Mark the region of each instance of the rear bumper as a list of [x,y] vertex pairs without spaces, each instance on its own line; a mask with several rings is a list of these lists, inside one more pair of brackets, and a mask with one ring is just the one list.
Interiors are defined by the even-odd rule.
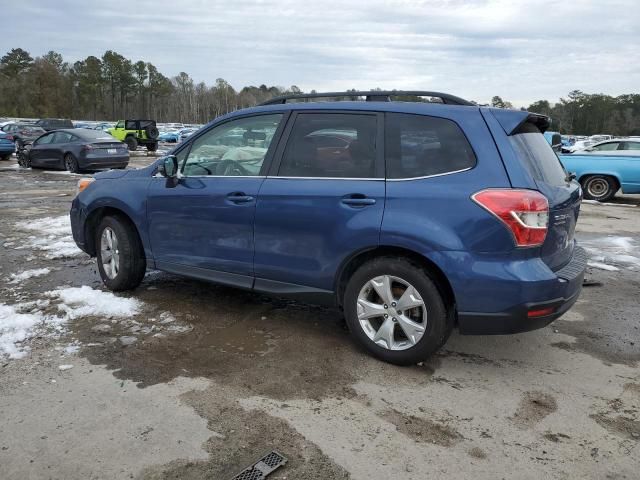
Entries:
[[90,169],[99,169],[122,168],[126,167],[129,162],[129,154],[119,156],[111,155],[99,156],[95,154],[90,154],[92,155],[80,160],[80,164],[81,168]]
[[[552,277],[545,280],[532,282],[528,285],[525,281],[520,287],[519,298],[531,297],[532,301],[525,301],[498,312],[486,312],[462,311],[458,312],[458,322],[460,333],[468,335],[509,334],[529,331],[545,327],[568,311],[578,299],[581,291],[587,260],[586,252],[580,247],[576,247],[571,261],[562,269],[553,273]],[[548,308],[552,309],[551,313],[540,316],[530,317],[529,312]],[[497,297],[508,293],[507,292],[495,291]],[[541,291],[543,296],[548,298],[541,298]]]

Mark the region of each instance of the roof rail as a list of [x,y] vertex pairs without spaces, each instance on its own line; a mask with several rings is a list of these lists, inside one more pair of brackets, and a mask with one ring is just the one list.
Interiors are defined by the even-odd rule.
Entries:
[[354,91],[296,94],[286,95],[273,98],[259,105],[285,104],[289,100],[299,100],[338,97],[365,97],[366,101],[377,101],[388,102],[393,101],[390,97],[397,96],[419,96],[440,98],[444,104],[455,105],[474,106],[475,104],[461,98],[445,93],[426,91],[407,91],[396,90],[392,91]]

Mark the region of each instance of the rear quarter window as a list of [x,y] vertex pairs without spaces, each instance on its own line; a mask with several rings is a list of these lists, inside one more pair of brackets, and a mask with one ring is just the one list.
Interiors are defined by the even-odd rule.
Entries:
[[392,113],[385,116],[385,146],[387,166],[387,178],[393,179],[414,178],[424,177],[460,171],[472,168],[476,165],[476,157],[465,135],[456,123],[447,119],[420,115]]
[[566,184],[566,173],[558,157],[537,127],[530,123],[524,123],[515,134],[509,136],[509,140],[516,154],[525,167],[536,181],[555,186],[562,186]]

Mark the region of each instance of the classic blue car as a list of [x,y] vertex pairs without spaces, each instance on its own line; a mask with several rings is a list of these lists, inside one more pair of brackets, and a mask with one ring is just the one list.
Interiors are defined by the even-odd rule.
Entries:
[[559,157],[565,168],[576,175],[577,180],[581,183],[584,193],[584,198],[601,201],[606,201],[612,198],[620,188],[625,194],[640,194],[640,155],[636,156],[580,154],[573,154],[569,155],[560,155]]
[[[441,97],[442,103],[394,102],[393,96],[417,93],[379,91],[297,95],[273,99],[261,106],[232,112],[203,127],[156,164],[137,170],[113,170],[82,180],[71,210],[72,235],[80,248],[97,259],[98,272],[107,288],[118,291],[136,288],[150,268],[279,296],[286,295],[342,307],[351,334],[369,353],[395,364],[415,364],[439,350],[455,326],[464,334],[506,334],[541,328],[566,312],[578,299],[586,266],[586,254],[573,238],[581,201],[580,186],[572,181],[541,134],[549,125],[549,118],[529,112],[481,107],[453,96],[435,92],[418,92],[420,96]],[[364,96],[368,101],[298,101],[347,96]]]

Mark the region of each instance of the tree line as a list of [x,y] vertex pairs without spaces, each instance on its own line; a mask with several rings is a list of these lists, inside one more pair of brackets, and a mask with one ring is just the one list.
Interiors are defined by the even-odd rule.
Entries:
[[[126,118],[152,118],[160,122],[205,123],[218,116],[237,109],[255,105],[273,97],[289,93],[302,93],[295,85],[288,88],[262,85],[245,87],[238,91],[222,78],[218,78],[213,85],[197,83],[184,71],[171,78],[166,77],[150,62],[131,60],[109,49],[101,57],[91,56],[72,64],[65,62],[61,54],[51,51],[42,56],[34,58],[22,48],[13,48],[0,59],[0,116],[33,118],[52,117],[93,120],[112,120]],[[575,90],[555,103],[540,99],[523,109],[551,116],[553,130],[568,134],[590,134],[640,135],[640,94],[626,94],[615,97],[603,94],[590,94]],[[512,108],[511,103],[496,95],[490,103],[495,107]]]

